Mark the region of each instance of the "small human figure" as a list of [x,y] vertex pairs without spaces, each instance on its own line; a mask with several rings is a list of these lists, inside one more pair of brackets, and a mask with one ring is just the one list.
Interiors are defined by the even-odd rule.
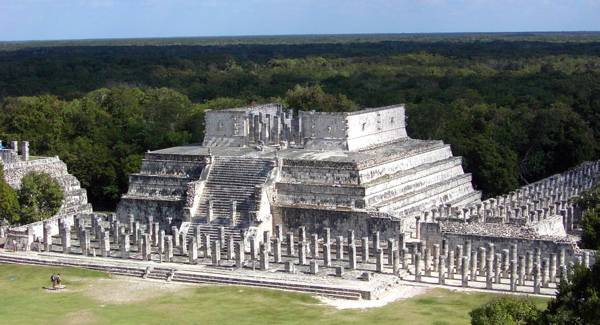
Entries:
[[56,274],[53,273],[50,278],[52,285],[52,289],[56,289],[57,282],[57,278]]
[[60,274],[59,272],[56,276],[56,284],[59,289],[61,285],[61,279]]

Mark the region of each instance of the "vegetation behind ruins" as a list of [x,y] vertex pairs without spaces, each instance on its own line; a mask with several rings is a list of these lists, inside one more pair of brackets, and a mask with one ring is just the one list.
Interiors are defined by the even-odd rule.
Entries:
[[45,43],[3,43],[0,54],[0,139],[30,139],[33,153],[39,155],[59,155],[86,189],[96,209],[112,209],[127,186],[127,174],[137,171],[144,151],[202,140],[204,109],[276,101],[298,108],[331,111],[350,111],[362,107],[407,103],[409,136],[424,139],[441,139],[452,145],[455,154],[465,156],[465,169],[473,173],[475,186],[489,196],[509,191],[522,184],[562,171],[583,161],[600,157],[600,37],[597,33],[553,34],[498,34],[404,35],[281,37],[210,39],[203,43],[182,39],[93,41]]

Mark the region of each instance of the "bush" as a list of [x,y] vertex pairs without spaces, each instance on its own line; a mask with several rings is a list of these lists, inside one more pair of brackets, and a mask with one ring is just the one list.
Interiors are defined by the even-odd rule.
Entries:
[[24,176],[21,183],[21,187],[18,193],[18,199],[21,206],[21,220],[24,224],[43,220],[49,218],[57,213],[61,206],[64,196],[63,190],[58,183],[47,174],[37,172],[33,172]]
[[569,274],[566,281],[561,281],[558,287],[558,292],[555,298],[548,303],[548,308],[544,311],[540,320],[541,324],[562,324],[566,325],[577,324],[598,324],[600,321],[600,264],[595,263],[590,270],[581,265],[577,264],[569,270]]
[[497,325],[520,324],[535,324],[539,318],[540,312],[532,301],[524,299],[504,297],[492,301],[480,307],[475,309],[470,312],[471,320],[471,324],[476,325]]

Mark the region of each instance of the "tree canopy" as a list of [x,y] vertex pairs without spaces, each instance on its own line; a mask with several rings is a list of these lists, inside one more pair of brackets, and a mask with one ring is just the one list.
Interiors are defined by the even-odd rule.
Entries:
[[144,151],[202,141],[204,110],[246,105],[252,103],[279,102],[296,109],[326,111],[346,111],[402,103],[406,103],[408,135],[421,139],[441,139],[452,145],[453,152],[464,157],[465,170],[472,173],[475,186],[489,197],[567,169],[587,160],[600,158],[600,43],[592,38],[583,42],[548,41],[550,36],[537,40],[446,37],[438,36],[418,41],[373,38],[358,42],[321,41],[317,43],[288,42],[206,46],[48,46],[0,52],[0,138],[29,140],[34,155],[58,155],[67,162],[72,173],[80,179],[96,209],[113,209],[127,186],[129,173],[138,170]]

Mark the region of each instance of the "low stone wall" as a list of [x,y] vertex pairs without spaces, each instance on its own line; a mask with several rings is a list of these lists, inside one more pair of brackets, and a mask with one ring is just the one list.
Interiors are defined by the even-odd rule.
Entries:
[[344,235],[350,230],[355,231],[356,237],[369,236],[378,230],[383,238],[393,238],[402,232],[402,223],[400,219],[393,219],[385,214],[381,214],[377,216],[371,216],[368,212],[352,211],[323,210],[285,207],[279,207],[273,222],[275,224],[281,224],[287,229],[296,229],[304,225],[308,232],[323,233],[325,228],[331,228],[331,235]]

